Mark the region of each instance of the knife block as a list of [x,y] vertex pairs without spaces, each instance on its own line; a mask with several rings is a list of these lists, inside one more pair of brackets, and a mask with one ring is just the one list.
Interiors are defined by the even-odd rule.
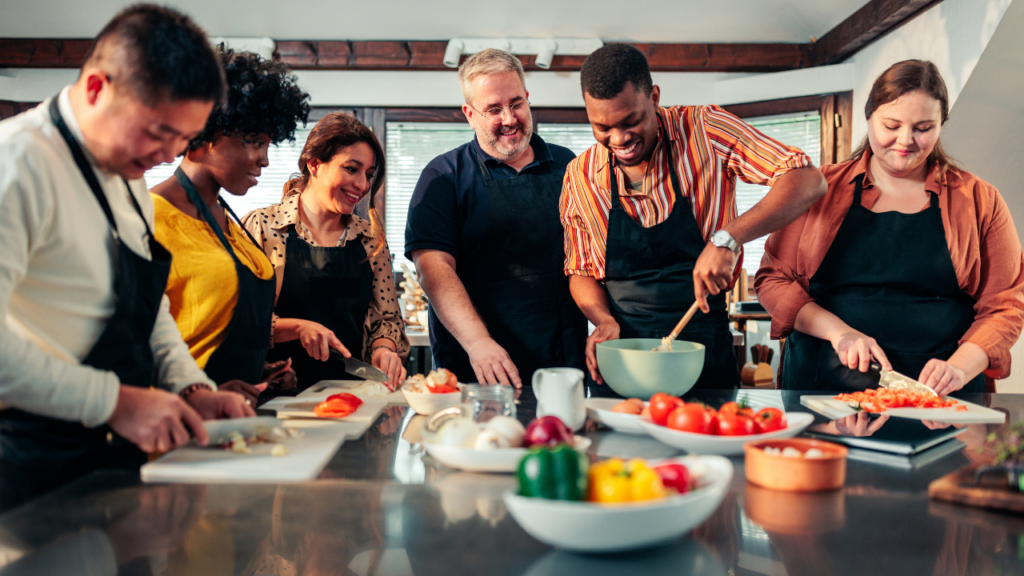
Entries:
[[761,362],[757,363],[753,362],[748,362],[743,367],[740,374],[741,383],[747,386],[759,388],[762,387],[769,387],[773,384],[774,375],[773,371],[769,363]]

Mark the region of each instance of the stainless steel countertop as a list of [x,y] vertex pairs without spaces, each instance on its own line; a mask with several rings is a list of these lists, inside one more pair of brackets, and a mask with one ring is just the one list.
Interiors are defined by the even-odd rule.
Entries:
[[[505,511],[500,494],[515,484],[511,475],[465,473],[445,468],[425,457],[416,439],[422,419],[397,406],[388,410],[363,438],[346,442],[315,482],[287,485],[144,485],[131,473],[101,470],[0,517],[0,575],[21,574],[360,574],[460,574],[597,575],[606,574],[839,575],[1024,574],[1024,517],[931,501],[926,494],[928,482],[981,458],[975,449],[992,426],[973,425],[960,437],[967,445],[960,451],[915,471],[849,460],[846,487],[840,491],[806,495],[764,491],[745,483],[742,458],[732,458],[736,471],[731,491],[715,514],[691,535],[668,547],[612,556],[583,556],[551,549],[526,535]],[[645,437],[591,430],[592,456],[669,456],[677,452]],[[751,403],[800,410],[797,392],[742,390]],[[1008,411],[1010,422],[1024,419],[1024,395],[999,394],[968,399]],[[529,391],[521,397],[520,418],[527,421],[536,407]],[[716,406],[736,393],[699,393],[691,395]]]

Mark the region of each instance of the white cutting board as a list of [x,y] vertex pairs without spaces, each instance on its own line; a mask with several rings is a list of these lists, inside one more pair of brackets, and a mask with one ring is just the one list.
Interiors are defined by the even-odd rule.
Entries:
[[[296,397],[302,397],[319,396],[324,394],[329,395],[344,392],[350,392],[351,388],[363,383],[363,381],[353,380],[323,380],[299,393]],[[381,397],[355,394],[364,400],[371,399],[382,398],[386,399],[389,405],[408,405],[406,398],[399,388],[393,392]]]
[[[1006,414],[976,404],[957,399],[957,402],[966,406],[967,411],[957,411],[955,407],[943,408],[890,408],[882,413],[895,417],[910,419],[929,420],[953,424],[1000,424],[1005,422]],[[837,419],[856,414],[856,410],[843,401],[834,399],[834,395],[803,395],[800,400],[801,404],[830,419]]]
[[344,429],[348,438],[353,439],[360,437],[373,423],[387,405],[387,401],[379,398],[372,398],[364,399],[363,404],[351,415],[341,418],[321,418],[315,415],[314,409],[316,405],[326,400],[328,396],[338,393],[335,389],[314,395],[290,397],[278,397],[260,406],[260,409],[275,410],[277,418],[286,419],[311,419],[335,423]]
[[346,435],[345,427],[332,422],[295,420],[278,422],[280,426],[300,428],[305,434],[300,438],[288,438],[280,441],[289,452],[283,456],[274,456],[270,454],[274,444],[262,444],[251,447],[252,454],[237,454],[225,448],[204,448],[189,446],[176,449],[141,467],[141,478],[144,482],[177,483],[268,483],[309,481],[316,478],[344,442]]

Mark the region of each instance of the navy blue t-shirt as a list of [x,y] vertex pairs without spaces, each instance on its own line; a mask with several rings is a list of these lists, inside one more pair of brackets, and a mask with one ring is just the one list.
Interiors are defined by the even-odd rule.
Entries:
[[406,230],[405,256],[412,261],[412,251],[424,249],[440,250],[453,255],[458,265],[469,265],[475,258],[487,256],[478,254],[489,224],[489,201],[486,186],[474,154],[479,152],[495,180],[511,179],[521,174],[545,174],[550,170],[562,177],[568,164],[576,155],[568,148],[546,143],[535,133],[530,142],[536,158],[518,174],[515,169],[491,157],[481,149],[476,139],[437,157],[428,164],[421,174],[410,202]]

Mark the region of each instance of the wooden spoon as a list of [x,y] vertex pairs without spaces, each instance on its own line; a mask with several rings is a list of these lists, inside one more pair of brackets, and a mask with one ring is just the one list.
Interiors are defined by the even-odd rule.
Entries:
[[661,344],[655,351],[666,351],[671,349],[671,342],[675,340],[687,324],[692,318],[698,310],[698,303],[695,299],[695,301],[672,331],[667,337],[663,338]]

